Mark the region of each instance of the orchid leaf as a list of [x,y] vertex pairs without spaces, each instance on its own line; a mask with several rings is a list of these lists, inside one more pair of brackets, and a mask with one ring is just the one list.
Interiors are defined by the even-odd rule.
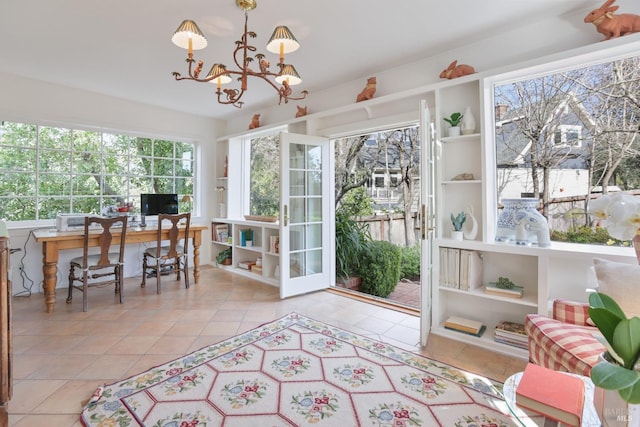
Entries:
[[[634,404],[640,404],[640,379],[634,382],[632,386],[617,390],[623,399],[623,400],[629,403]],[[631,371],[638,373],[637,371]]]
[[640,318],[634,317],[631,319],[624,319],[619,322],[615,329],[613,336],[612,346],[617,355],[623,359],[625,368],[629,370],[633,369],[640,352]]
[[589,303],[590,307],[597,308],[602,308],[610,311],[615,314],[622,319],[627,317],[624,312],[616,302],[611,297],[606,294],[598,292],[593,293],[589,294]]
[[618,390],[630,387],[637,383],[640,383],[640,373],[636,371],[623,368],[623,367],[616,364],[604,361],[606,362],[601,362],[594,366],[591,371],[591,378],[595,385],[608,390]]
[[617,326],[623,319],[614,313],[605,308],[597,308],[589,307],[589,315],[609,344],[610,343],[615,349],[613,343],[614,333]]

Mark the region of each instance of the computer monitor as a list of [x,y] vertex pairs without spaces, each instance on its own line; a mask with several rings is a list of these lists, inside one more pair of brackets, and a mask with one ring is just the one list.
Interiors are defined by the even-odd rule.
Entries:
[[177,194],[168,194],[146,193],[140,194],[141,208],[141,226],[146,226],[145,217],[160,214],[178,214],[178,198]]

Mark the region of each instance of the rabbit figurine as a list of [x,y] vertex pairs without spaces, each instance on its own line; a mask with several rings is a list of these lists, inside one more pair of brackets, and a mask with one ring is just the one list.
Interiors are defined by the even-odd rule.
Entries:
[[442,78],[452,79],[475,73],[475,69],[470,65],[464,64],[457,65],[457,60],[454,60],[446,69],[441,72],[439,77]]
[[584,23],[591,23],[595,25],[598,32],[604,35],[606,40],[633,33],[640,31],[640,16],[632,14],[621,14],[615,15],[612,13],[618,10],[619,6],[611,6],[616,0],[607,0],[601,7],[590,12],[584,19]]

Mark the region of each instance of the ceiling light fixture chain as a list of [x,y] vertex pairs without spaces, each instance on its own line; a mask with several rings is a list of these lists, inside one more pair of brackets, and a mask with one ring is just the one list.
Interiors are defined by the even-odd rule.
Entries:
[[[300,77],[292,64],[285,64],[283,55],[297,50],[299,44],[289,29],[285,26],[277,26],[266,47],[270,52],[279,53],[278,73],[269,70],[270,64],[263,53],[257,53],[252,57],[250,53],[256,52],[257,48],[249,43],[250,38],[257,38],[257,33],[248,30],[248,11],[255,9],[256,5],[256,0],[236,0],[236,5],[244,11],[245,17],[244,32],[240,40],[235,42],[236,47],[233,53],[233,58],[238,70],[227,69],[225,65],[218,63],[214,64],[205,78],[199,78],[204,65],[204,60],[199,60],[195,66],[196,61],[193,56],[193,50],[199,50],[207,46],[207,41],[195,22],[190,20],[183,21],[174,34],[172,38],[173,43],[188,50],[188,56],[186,60],[188,67],[188,76],[183,76],[177,72],[172,73],[176,81],[189,80],[200,82],[210,82],[216,84],[217,101],[221,104],[231,104],[240,109],[244,103],[241,99],[248,88],[248,76],[261,78],[274,88],[279,96],[279,103],[304,99],[309,92],[305,90],[301,91],[301,95],[297,97],[292,96],[291,86],[301,83]],[[222,89],[221,85],[232,82],[231,75],[236,75],[241,88]],[[250,67],[255,57],[259,70],[255,70]]]

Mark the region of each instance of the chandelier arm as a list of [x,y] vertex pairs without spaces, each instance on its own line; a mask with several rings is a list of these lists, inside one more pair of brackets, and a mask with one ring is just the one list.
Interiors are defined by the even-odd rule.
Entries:
[[[226,89],[220,90],[219,88],[216,92],[219,103],[224,104],[231,104],[238,108],[241,108],[244,102],[240,101],[245,92],[244,90],[232,89]],[[226,99],[221,98],[223,92],[226,96]]]
[[238,100],[233,101],[231,100],[224,100],[221,98],[222,92],[218,91],[219,92],[216,92],[218,100],[218,103],[226,105],[230,104],[237,108],[242,108],[243,103]]

